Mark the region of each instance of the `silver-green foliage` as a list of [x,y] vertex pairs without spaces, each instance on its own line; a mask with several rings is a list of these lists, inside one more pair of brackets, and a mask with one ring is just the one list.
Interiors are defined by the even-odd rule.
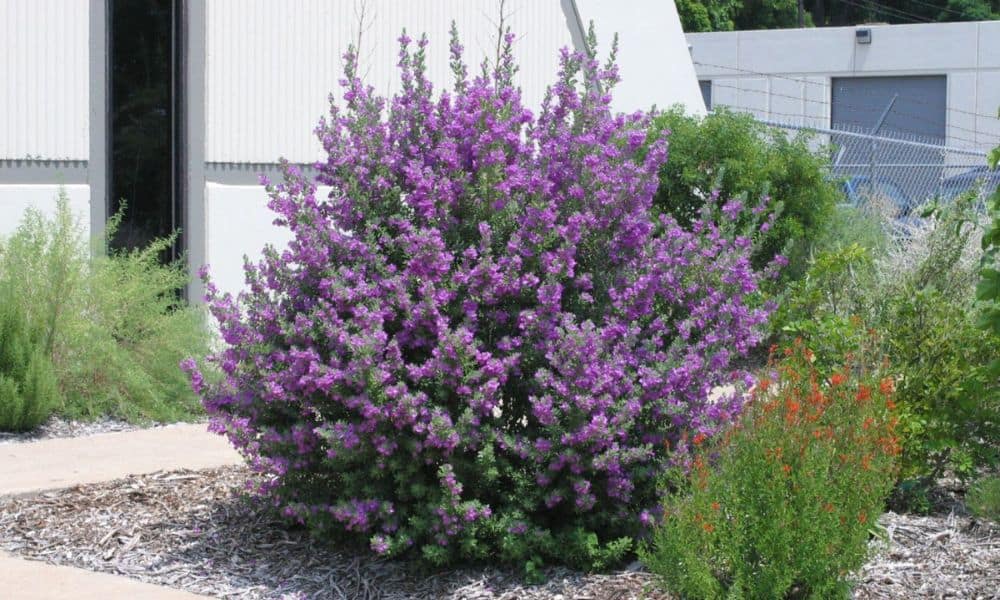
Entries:
[[202,311],[186,304],[177,294],[189,279],[181,261],[163,265],[159,257],[174,243],[172,238],[157,239],[145,248],[129,251],[104,251],[121,219],[120,213],[111,219],[103,237],[91,244],[83,234],[64,194],[60,194],[53,217],[29,209],[15,233],[0,245],[0,286],[25,317],[30,331],[34,331],[33,346],[52,359],[62,400],[56,410],[71,417],[88,418],[111,415],[134,420],[170,421],[188,419],[200,413],[200,407],[177,365],[183,357],[206,355],[210,341]]

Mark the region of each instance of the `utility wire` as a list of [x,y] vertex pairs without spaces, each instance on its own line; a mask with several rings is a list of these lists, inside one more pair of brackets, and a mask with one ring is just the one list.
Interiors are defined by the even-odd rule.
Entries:
[[915,14],[881,4],[873,0],[866,0],[862,3],[851,0],[839,0],[845,3],[859,8],[881,12],[887,16],[902,20],[909,20],[910,22],[927,23],[934,22]]
[[[815,121],[821,117],[796,113],[791,113],[762,109],[757,107],[718,103],[718,107],[724,107],[734,110],[748,112],[765,113],[770,117],[776,116],[794,119],[800,119],[804,122]],[[947,148],[946,144],[931,136],[906,129],[894,129],[898,133],[902,133],[917,139],[911,140],[900,139],[904,141],[919,141],[925,144]],[[797,125],[793,123],[787,124],[793,128],[800,129],[826,130],[830,135],[834,135],[840,131],[831,127],[816,127],[805,125]],[[976,148],[982,147],[983,143],[961,137],[951,136],[947,139],[956,142],[964,142]],[[858,126],[843,129],[843,131],[865,135],[871,135],[863,131],[869,128]]]
[[[732,89],[741,92],[747,92],[811,103],[833,108],[833,104],[825,101],[751,88],[744,88],[713,82],[713,87]],[[986,135],[976,129],[971,129],[952,124],[943,123],[917,114],[893,110],[891,114],[910,118],[920,122],[926,123],[936,126],[942,126],[946,129],[951,129],[973,133],[976,137]],[[838,106],[857,112],[863,112],[881,114],[883,109],[879,108],[865,107],[838,102]]]
[[960,16],[965,16],[965,13],[952,9],[947,6],[940,6],[927,2],[920,0],[908,0],[911,2],[942,11],[948,12]]
[[[727,69],[735,72],[796,82],[808,85],[818,86],[825,89],[832,86],[830,83],[798,78],[779,74],[767,73],[736,67],[699,61],[693,61],[693,64],[703,66],[721,69]],[[996,120],[998,115],[990,115],[946,106],[945,110],[956,113],[969,115],[992,120]],[[917,98],[907,97],[905,100],[914,104],[932,106],[936,106],[935,104],[927,101],[923,101]],[[873,96],[877,94],[870,93],[865,95]],[[713,85],[717,85],[713,80]]]

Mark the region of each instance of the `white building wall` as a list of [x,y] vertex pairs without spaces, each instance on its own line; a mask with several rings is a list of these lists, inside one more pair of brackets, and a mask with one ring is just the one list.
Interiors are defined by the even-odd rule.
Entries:
[[87,160],[89,152],[89,28],[89,0],[3,0],[0,4],[0,160],[25,159]]
[[273,244],[280,248],[291,240],[290,230],[272,224],[276,216],[267,206],[268,196],[262,186],[223,185],[207,183],[205,193],[205,227],[208,234],[206,239],[205,262],[209,267],[213,282],[221,292],[238,293],[243,287],[243,274],[244,256],[255,262],[261,258],[265,244]]
[[[55,161],[86,161],[89,156],[89,0],[1,0],[0,5],[0,167],[5,170],[0,172],[0,237],[6,236],[16,228],[26,208],[33,207],[49,215],[54,211],[59,190],[57,177],[29,184],[4,179],[4,172],[27,165],[51,164]],[[71,207],[80,217],[84,231],[90,231],[90,194],[88,185],[66,185]]]
[[[289,240],[288,230],[274,226],[264,189],[248,181],[237,186],[224,174],[233,170],[217,163],[260,166],[283,157],[293,162],[312,163],[323,156],[313,131],[320,116],[328,114],[330,92],[341,98],[342,55],[361,29],[360,69],[367,83],[386,96],[398,90],[398,38],[404,26],[412,39],[427,33],[429,76],[439,89],[452,87],[448,48],[450,23],[456,21],[470,74],[475,75],[483,58],[495,57],[500,3],[496,0],[270,0],[207,0],[205,84],[205,159],[207,163],[205,198],[205,261],[219,290],[236,293],[243,287],[243,255],[256,261],[264,244],[284,245]],[[578,48],[589,21],[594,21],[602,55],[607,53],[614,32],[620,34],[619,66],[623,79],[616,92],[614,109],[626,112],[681,103],[697,113],[705,110],[674,4],[660,0],[636,0],[625,3],[609,0],[507,0],[504,21],[517,36],[513,51],[519,66],[517,77],[526,106],[539,108],[547,86],[555,82],[560,48]],[[359,12],[365,6],[363,24]]]
[[622,79],[614,91],[613,104],[615,109],[624,112],[647,109],[654,104],[662,109],[676,103],[682,104],[691,112],[702,115],[705,109],[674,1],[574,0],[584,31],[593,21],[601,52],[608,49],[615,34],[619,35],[618,65]]
[[[712,81],[712,98],[714,106],[725,105],[751,112],[758,117],[797,125],[830,127],[830,79],[837,77],[912,75],[946,75],[948,80],[946,128],[948,145],[983,150],[995,146],[1000,140],[1000,121],[996,117],[1000,104],[1000,22],[870,26],[687,34],[698,79]],[[864,27],[872,30],[872,44],[856,44],[854,30]]]
[[[329,112],[328,94],[342,94],[343,54],[361,30],[360,73],[379,93],[388,94],[398,91],[398,38],[405,27],[414,41],[424,32],[431,42],[427,50],[430,78],[439,86],[449,88],[452,80],[449,65],[449,28],[453,18],[457,24],[471,75],[475,75],[484,56],[495,56],[499,12],[496,0],[424,0],[404,3],[397,0],[340,1],[316,0],[208,0],[206,30],[206,158],[207,162],[272,163],[282,156],[293,162],[312,162],[321,157],[321,148],[312,132],[321,116]],[[555,79],[559,48],[573,45],[569,25],[558,0],[515,0],[506,3],[505,21],[518,36],[514,51],[521,67],[517,77],[529,106],[539,106],[546,86]],[[364,21],[361,25],[360,7],[365,6]]]
[[39,184],[35,185],[24,184],[20,185],[0,185],[0,238],[5,238],[14,232],[27,209],[33,208],[50,217],[55,215],[56,201],[62,188],[67,196],[70,209],[77,219],[85,236],[89,232],[90,212],[90,187],[86,185],[65,185]]
[[[453,19],[457,24],[471,74],[475,75],[483,58],[495,57],[500,13],[497,0],[427,0],[403,2],[396,0],[339,1],[315,0],[208,0],[206,28],[206,158],[207,162],[270,163],[282,156],[294,162],[311,162],[319,158],[322,151],[312,132],[319,118],[328,113],[328,93],[341,94],[342,55],[361,30],[360,72],[377,91],[388,95],[398,90],[397,39],[404,28],[414,40],[425,32],[431,42],[427,50],[430,77],[440,88],[450,88],[452,78],[448,63],[449,28]],[[504,21],[518,37],[513,49],[520,68],[517,77],[527,106],[539,107],[547,86],[555,81],[560,47],[574,47],[574,32],[579,36],[578,16],[584,24],[594,21],[605,53],[615,32],[621,33],[620,65],[624,79],[618,90],[616,108],[627,111],[682,102],[701,112],[703,106],[673,3],[651,1],[623,3],[606,0],[577,0],[578,14],[569,0],[510,0],[505,4]]]

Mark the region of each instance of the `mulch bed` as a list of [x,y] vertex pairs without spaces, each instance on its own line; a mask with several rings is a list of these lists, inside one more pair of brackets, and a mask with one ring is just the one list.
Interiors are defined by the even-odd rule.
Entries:
[[[337,551],[310,539],[305,532],[287,529],[266,510],[242,497],[250,474],[241,466],[193,472],[183,471],[137,476],[113,482],[78,487],[29,498],[0,499],[0,549],[28,558],[117,574],[220,598],[420,598],[505,599],[665,599],[669,597],[655,588],[653,577],[636,566],[605,575],[584,574],[563,569],[549,569],[547,583],[535,586],[527,584],[512,571],[493,567],[460,569],[428,573],[407,562],[382,560],[364,551]],[[855,598],[996,598],[1000,592],[1000,529],[953,513],[924,517],[888,514],[882,518],[892,541],[859,574]]]

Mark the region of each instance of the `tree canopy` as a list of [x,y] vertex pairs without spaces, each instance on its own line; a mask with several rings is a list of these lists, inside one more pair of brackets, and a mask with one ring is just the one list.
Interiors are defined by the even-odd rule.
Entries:
[[[969,21],[1000,19],[1000,0],[804,0],[804,26],[844,26],[876,22],[896,24],[907,23]],[[798,27],[798,0],[677,0],[677,7],[685,32],[696,32],[766,29]]]

